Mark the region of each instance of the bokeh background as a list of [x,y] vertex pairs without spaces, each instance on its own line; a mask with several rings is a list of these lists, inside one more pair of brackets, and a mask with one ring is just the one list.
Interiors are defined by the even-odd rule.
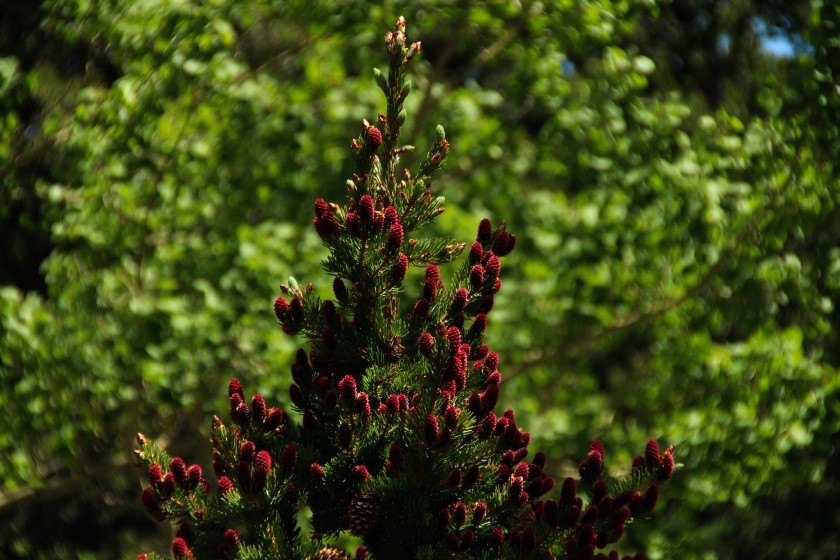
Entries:
[[370,70],[385,66],[383,36],[400,13],[407,17],[409,39],[422,41],[424,53],[413,67],[406,140],[424,154],[440,122],[452,144],[450,159],[436,186],[449,202],[437,228],[468,242],[480,218],[504,219],[518,239],[488,331],[504,377],[502,404],[514,407],[558,477],[570,473],[594,436],[604,439],[608,462],[620,473],[651,436],[675,445],[680,468],[653,516],[630,527],[625,545],[657,559],[840,558],[840,380],[840,310],[840,184],[840,9],[835,2],[758,0],[351,1],[207,0],[3,0],[0,12],[0,558],[130,558],[149,547],[167,553],[170,529],[152,522],[139,507],[140,476],[132,462],[133,435],[139,430],[192,461],[208,463],[211,414],[226,409],[225,381],[234,376],[275,403],[288,404],[289,364],[300,342],[280,334],[270,304],[289,274],[326,292],[331,283],[318,266],[325,253],[311,227],[313,198],[344,199],[344,181],[352,170],[348,147],[364,117],[372,121],[383,106]]

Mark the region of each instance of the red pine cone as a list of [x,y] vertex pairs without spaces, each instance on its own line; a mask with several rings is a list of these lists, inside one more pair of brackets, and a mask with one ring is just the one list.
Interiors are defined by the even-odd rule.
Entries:
[[437,286],[441,286],[442,284],[440,276],[440,271],[438,265],[434,263],[430,263],[426,265],[425,274],[425,278],[433,281]]
[[370,479],[370,475],[368,469],[363,465],[356,465],[351,469],[351,473],[354,479],[359,483],[363,483]]
[[489,219],[485,218],[480,221],[479,225],[478,230],[476,241],[480,243],[486,247],[490,242],[492,238],[492,225]]
[[484,333],[486,329],[487,325],[487,317],[484,313],[479,313],[475,318],[469,332],[469,337],[473,340],[480,338]]
[[642,497],[642,513],[646,514],[651,512],[654,508],[658,500],[659,494],[659,489],[657,485],[651,484],[648,488],[644,493]]
[[438,424],[437,417],[433,414],[428,414],[425,420],[424,427],[424,436],[426,443],[430,446],[436,442],[438,438]]
[[534,528],[532,525],[527,525],[524,530],[522,535],[521,546],[524,552],[530,554],[535,549],[536,545],[536,536]]
[[482,287],[484,280],[484,267],[479,264],[477,264],[471,267],[469,276],[470,284],[473,290],[478,290]]
[[499,384],[489,384],[481,396],[482,409],[488,411],[493,409],[498,402],[499,394]]
[[427,318],[430,306],[429,300],[425,298],[420,298],[415,305],[412,313],[412,317],[416,318],[421,320]]
[[498,256],[493,253],[489,258],[484,266],[486,272],[488,276],[494,279],[498,278],[500,274],[501,266],[500,260]]
[[345,219],[345,228],[350,235],[358,237],[360,233],[360,228],[359,219],[357,214],[353,212],[347,212]]
[[476,525],[480,523],[484,518],[486,514],[487,510],[487,504],[484,502],[478,502],[473,505],[473,509],[472,522]]
[[383,227],[389,228],[394,223],[398,221],[398,215],[396,210],[393,205],[390,205],[385,208],[384,213],[384,218]]
[[165,496],[171,495],[175,491],[176,485],[175,475],[171,472],[167,472],[164,476],[163,480],[161,484],[158,488],[158,491]]
[[322,302],[321,309],[321,313],[325,320],[331,325],[335,325],[338,321],[338,316],[335,304],[332,300],[328,299]]
[[570,508],[574,504],[576,495],[576,482],[574,478],[568,477],[564,481],[561,488],[561,492],[559,500],[560,504]]
[[449,523],[451,519],[451,511],[447,508],[441,508],[438,512],[437,518],[438,528],[445,528]]
[[202,470],[200,465],[194,464],[188,468],[187,473],[187,479],[189,488],[193,489],[198,486],[202,479]]
[[349,301],[349,294],[345,285],[341,278],[336,277],[333,281],[333,291],[336,298],[340,303],[345,304]]
[[141,501],[145,509],[150,513],[154,513],[158,511],[159,507],[158,501],[155,490],[151,485],[144,488],[144,489],[141,495]]
[[245,441],[240,445],[239,454],[239,458],[241,461],[245,461],[249,462],[253,459],[256,449],[254,442],[250,441]]
[[450,349],[453,355],[460,349],[461,341],[461,332],[459,328],[454,326],[448,328],[446,332],[446,336],[450,346]]
[[409,261],[408,257],[404,254],[400,254],[397,261],[393,267],[391,276],[392,284],[397,284],[401,283],[404,279],[406,275],[409,265]]
[[265,416],[267,411],[266,408],[266,403],[263,397],[259,394],[255,394],[252,398],[251,403],[251,414],[256,421],[261,422]]
[[460,527],[466,520],[467,509],[465,504],[460,501],[455,504],[453,511],[453,520],[456,526]]
[[465,305],[468,298],[468,291],[464,288],[459,288],[454,295],[451,307],[449,313],[452,315],[459,313],[463,310]]
[[172,544],[172,548],[173,554],[176,559],[183,558],[192,558],[192,554],[185,540],[181,537],[174,537]]
[[437,284],[434,280],[430,278],[426,278],[424,282],[423,289],[423,297],[431,301],[435,300],[437,295]]
[[467,409],[472,413],[475,418],[480,418],[484,407],[483,406],[481,394],[474,391],[469,396],[467,400]]
[[157,486],[162,482],[163,478],[163,473],[161,467],[157,465],[151,465],[148,470],[148,477],[149,481],[153,486]]
[[251,412],[247,404],[243,401],[237,398],[236,406],[231,413],[233,418],[235,422],[241,425],[246,425],[249,421],[251,416]]
[[480,469],[477,464],[473,464],[467,470],[462,479],[462,489],[468,490],[474,486],[479,479],[480,475]]
[[365,193],[360,199],[358,205],[358,214],[360,221],[366,225],[371,224],[374,218],[374,202],[371,196]]
[[[271,471],[272,464],[272,460],[270,454],[267,450],[260,450],[256,455],[254,462],[255,466],[255,470],[261,470],[267,472]],[[284,453],[284,459],[285,457],[285,451]]]
[[659,474],[659,480],[662,481],[668,480],[672,476],[675,464],[674,458],[672,453],[667,452],[662,455],[662,460],[660,469]]
[[492,246],[492,250],[494,254],[500,257],[508,255],[514,249],[517,237],[505,231],[501,231],[494,240]]
[[301,298],[296,295],[291,301],[289,308],[289,312],[291,317],[294,321],[299,322],[303,320],[304,310],[304,306],[303,302]]
[[[289,310],[288,304],[282,296],[278,296],[274,301],[274,308],[275,314],[278,320],[282,323],[285,317]],[[239,388],[241,391],[241,384]]]
[[304,408],[304,401],[303,394],[300,387],[296,384],[292,384],[289,391],[291,400],[294,405],[299,408]]
[[468,259],[470,267],[476,264],[480,264],[483,256],[483,251],[482,244],[477,241],[471,245],[469,252]]
[[373,126],[371,126],[366,130],[367,141],[371,147],[374,152],[382,143],[382,134],[380,130]]
[[490,544],[493,549],[497,549],[501,548],[504,543],[505,539],[504,530],[500,527],[497,526],[492,529],[490,536]]
[[187,479],[187,469],[186,465],[181,457],[176,457],[171,460],[169,467],[174,477],[175,481],[179,484],[183,484]]
[[234,529],[226,529],[224,536],[225,541],[229,546],[234,547],[238,546],[239,542],[239,537],[237,533]]
[[460,485],[462,479],[461,470],[456,465],[450,472],[448,476],[446,481],[446,485],[451,488],[454,488]]
[[338,237],[340,233],[340,227],[331,209],[320,216],[316,216],[313,220],[313,224],[316,231],[322,239],[329,240]]
[[378,233],[384,229],[384,213],[380,211],[376,211],[373,216],[373,220],[371,230],[372,228],[373,233]]
[[488,314],[492,309],[494,305],[494,297],[492,293],[485,293],[482,297],[477,309],[479,313]]
[[286,414],[279,408],[273,407],[267,411],[266,417],[264,423],[266,430],[271,431],[276,429],[287,422]]
[[319,217],[327,213],[331,212],[329,205],[325,200],[321,198],[317,198],[314,204],[315,212],[315,216]]
[[318,482],[322,481],[324,477],[324,472],[322,467],[318,462],[313,462],[310,466],[310,473],[313,479]]
[[401,246],[404,239],[404,233],[403,228],[399,221],[395,221],[390,227],[387,238],[387,249],[391,251],[397,251]]
[[446,425],[450,428],[454,430],[457,424],[458,420],[460,416],[460,409],[450,404],[446,408],[444,412],[444,417]]
[[657,441],[652,439],[647,442],[645,450],[645,461],[646,465],[649,469],[653,469],[659,465],[660,455],[660,449]]
[[418,340],[418,350],[421,354],[425,356],[429,356],[434,346],[435,341],[433,336],[427,332],[423,332],[420,336]]
[[593,501],[597,503],[601,501],[605,497],[607,492],[607,488],[606,481],[602,479],[598,479],[593,485],[592,491],[593,495]]
[[[281,455],[280,462],[281,468],[283,473],[288,473],[293,470],[297,461],[297,446],[292,443],[288,443],[285,447]],[[269,467],[270,465],[270,455],[269,457]]]
[[218,481],[219,492],[222,496],[233,490],[233,483],[229,477],[225,476],[221,476]]
[[354,413],[360,414],[365,418],[370,417],[371,411],[368,395],[362,391],[357,394],[356,401],[354,407]]
[[[244,391],[242,386],[240,382],[236,379],[230,379],[228,387],[228,392],[229,396],[233,396],[234,394],[238,394],[242,400],[244,397]],[[277,299],[282,299],[281,297]]]
[[484,366],[491,371],[498,369],[499,357],[496,352],[489,352],[484,359]]
[[495,278],[492,290],[492,294],[495,294],[499,292],[502,286],[502,282],[500,278]]
[[348,374],[338,382],[338,389],[345,401],[351,403],[355,403],[357,392],[356,382],[353,376]]

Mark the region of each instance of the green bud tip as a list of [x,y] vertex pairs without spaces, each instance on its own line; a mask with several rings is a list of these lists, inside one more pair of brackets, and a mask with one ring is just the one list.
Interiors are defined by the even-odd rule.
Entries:
[[373,71],[375,79],[378,85],[383,92],[388,96],[390,89],[387,80],[385,76],[378,68],[374,68]]

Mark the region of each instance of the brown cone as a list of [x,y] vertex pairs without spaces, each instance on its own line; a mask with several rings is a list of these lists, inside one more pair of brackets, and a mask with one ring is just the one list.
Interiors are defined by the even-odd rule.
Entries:
[[348,560],[348,558],[344,552],[337,548],[329,547],[325,547],[318,551],[316,559],[319,560]]
[[352,499],[349,508],[349,518],[350,532],[354,535],[362,537],[366,536],[371,530],[375,524],[376,511],[374,495],[369,492],[358,492]]

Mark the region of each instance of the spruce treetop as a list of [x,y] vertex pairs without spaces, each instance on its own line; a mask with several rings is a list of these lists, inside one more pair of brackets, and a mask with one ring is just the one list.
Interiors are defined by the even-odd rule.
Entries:
[[[400,156],[415,149],[399,142],[406,115],[404,103],[412,88],[405,72],[422,45],[408,42],[404,17],[384,36],[388,55],[388,74],[374,69],[374,79],[386,97],[386,111],[371,122],[364,120],[359,135],[350,142],[357,168],[347,183],[348,198],[343,204],[316,199],[313,226],[330,253],[322,266],[332,278],[333,299],[320,300],[311,285],[289,280],[274,301],[274,312],[284,333],[306,337],[308,348],[299,350],[291,368],[293,413],[269,406],[261,395],[248,396],[238,380],[229,381],[230,423],[214,416],[212,429],[214,483],[205,478],[201,467],[170,456],[143,436],[138,436],[137,455],[148,476],[141,502],[152,516],[178,524],[170,552],[177,558],[359,558],[619,558],[612,546],[633,519],[649,513],[657,503],[659,483],[672,476],[674,455],[651,440],[625,480],[611,477],[604,466],[604,446],[596,439],[579,469],[580,481],[568,477],[557,486],[548,458],[539,451],[528,462],[530,434],[518,424],[513,409],[498,406],[502,376],[499,357],[484,342],[496,294],[501,288],[501,260],[515,248],[516,236],[483,218],[467,252],[465,243],[419,235],[445,208],[433,179],[446,160],[450,146],[440,125],[428,152],[414,171],[401,167]],[[425,269],[421,282],[405,282],[411,266]],[[439,266],[462,257],[447,278]],[[301,524],[301,511],[310,511],[306,533]]]

